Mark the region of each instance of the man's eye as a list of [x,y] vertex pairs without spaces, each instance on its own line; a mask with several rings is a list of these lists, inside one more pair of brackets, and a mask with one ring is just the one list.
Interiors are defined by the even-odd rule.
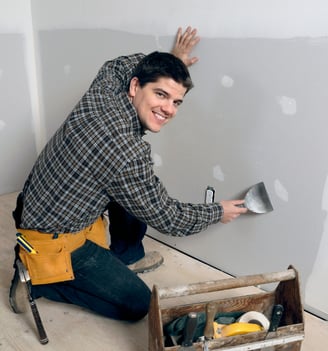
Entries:
[[182,101],[175,101],[174,104],[177,108],[178,107],[182,104]]
[[157,96],[161,98],[165,97],[165,94],[162,92],[156,92]]

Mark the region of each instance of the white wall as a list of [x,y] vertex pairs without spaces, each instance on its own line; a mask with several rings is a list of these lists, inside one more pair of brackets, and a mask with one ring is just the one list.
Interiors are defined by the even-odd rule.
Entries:
[[[200,0],[168,0],[164,3],[150,1],[64,0],[0,0],[0,38],[5,55],[0,56],[0,193],[19,190],[37,154],[88,86],[103,60],[133,51],[169,50],[177,27],[191,25],[198,28],[202,39],[195,53],[202,59],[191,71],[197,87],[191,92],[177,120],[157,137],[150,136],[157,162],[156,168],[172,195],[187,201],[202,201],[204,188],[208,184],[216,186],[218,198],[236,195],[258,180],[265,180],[275,205],[275,211],[271,214],[255,217],[246,217],[228,226],[216,226],[201,234],[185,239],[166,238],[156,233],[152,234],[185,251],[233,274],[253,273],[263,269],[284,269],[290,262],[300,269],[307,306],[325,316],[328,312],[326,275],[328,262],[325,254],[328,240],[327,210],[328,194],[326,157],[319,152],[328,146],[322,134],[327,128],[325,116],[327,76],[324,60],[327,54],[328,4],[324,1]],[[223,256],[234,249],[238,257]],[[234,83],[229,89],[227,81]]]
[[57,2],[47,1],[31,1],[36,4],[34,8],[36,16],[38,29],[97,28],[102,28],[119,30],[141,34],[170,35],[175,32],[178,25],[185,26],[190,24],[201,29],[201,35],[205,37],[220,37],[241,38],[252,37],[271,38],[316,37],[325,36],[328,32],[327,16],[328,12],[328,4],[323,0],[278,0],[274,1],[252,0],[182,0],[178,2],[169,0],[164,3],[160,3],[149,0],[143,0],[139,2],[124,0],[117,2],[104,0],[88,1],[70,0],[69,2],[61,0]]
[[40,102],[37,97],[36,77],[35,73],[33,39],[31,33],[32,23],[29,2],[22,0],[6,1],[0,0],[0,45],[1,49],[0,62],[0,182],[0,193],[6,193],[20,188],[36,155],[36,144],[40,137],[39,128],[41,124],[38,118],[38,110]]

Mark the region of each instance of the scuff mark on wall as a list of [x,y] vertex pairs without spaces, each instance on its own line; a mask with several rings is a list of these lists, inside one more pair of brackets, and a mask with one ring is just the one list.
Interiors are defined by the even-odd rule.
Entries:
[[213,167],[213,177],[218,180],[220,181],[224,181],[224,174],[220,166],[221,165],[217,165]]
[[292,98],[285,96],[279,96],[278,95],[277,100],[281,108],[283,114],[288,115],[295,115],[297,111],[297,107],[296,100]]
[[282,200],[286,202],[288,202],[289,194],[288,196],[288,191],[286,189],[279,180],[275,180],[274,183],[274,187],[276,195]]

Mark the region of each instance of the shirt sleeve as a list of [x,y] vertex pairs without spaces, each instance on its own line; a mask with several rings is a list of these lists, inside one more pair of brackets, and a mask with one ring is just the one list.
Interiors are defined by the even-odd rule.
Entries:
[[115,187],[116,191],[112,189],[112,193],[115,200],[134,215],[162,233],[179,236],[183,236],[197,233],[205,229],[211,224],[218,222],[222,218],[223,212],[223,208],[219,203],[207,204],[201,204],[183,203],[169,196],[167,191],[158,177],[154,174],[151,160],[146,156],[142,159],[135,159],[129,162],[125,166],[115,179]]
[[209,204],[198,204],[184,203],[170,197],[162,183],[154,173],[149,144],[143,140],[138,127],[139,122],[135,111],[128,101],[126,94],[122,90],[122,85],[126,84],[133,69],[143,56],[143,53],[127,57],[121,57],[116,60],[105,63],[82,105],[83,109],[91,113],[91,117],[81,121],[81,110],[77,114],[77,120],[71,131],[75,136],[77,152],[82,153],[80,140],[83,140],[84,154],[89,155],[88,168],[93,175],[99,189],[105,190],[107,194],[132,214],[154,228],[163,233],[180,236],[190,235],[206,229],[209,225],[217,222],[222,218],[223,208],[219,203]]
[[138,64],[145,56],[145,55],[141,53],[125,56],[121,56],[113,60],[110,60],[104,63],[90,87],[89,92],[93,93],[94,89],[100,88],[102,92],[112,94],[118,93],[123,90],[125,90],[130,79],[133,71]]

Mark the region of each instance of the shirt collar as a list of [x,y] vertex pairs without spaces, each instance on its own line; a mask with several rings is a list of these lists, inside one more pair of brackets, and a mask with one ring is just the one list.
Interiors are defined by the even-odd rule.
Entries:
[[126,92],[125,94],[124,98],[125,102],[125,106],[127,107],[129,119],[130,119],[131,123],[132,130],[134,134],[138,135],[143,136],[146,134],[143,126],[141,123],[136,110],[129,98]]

